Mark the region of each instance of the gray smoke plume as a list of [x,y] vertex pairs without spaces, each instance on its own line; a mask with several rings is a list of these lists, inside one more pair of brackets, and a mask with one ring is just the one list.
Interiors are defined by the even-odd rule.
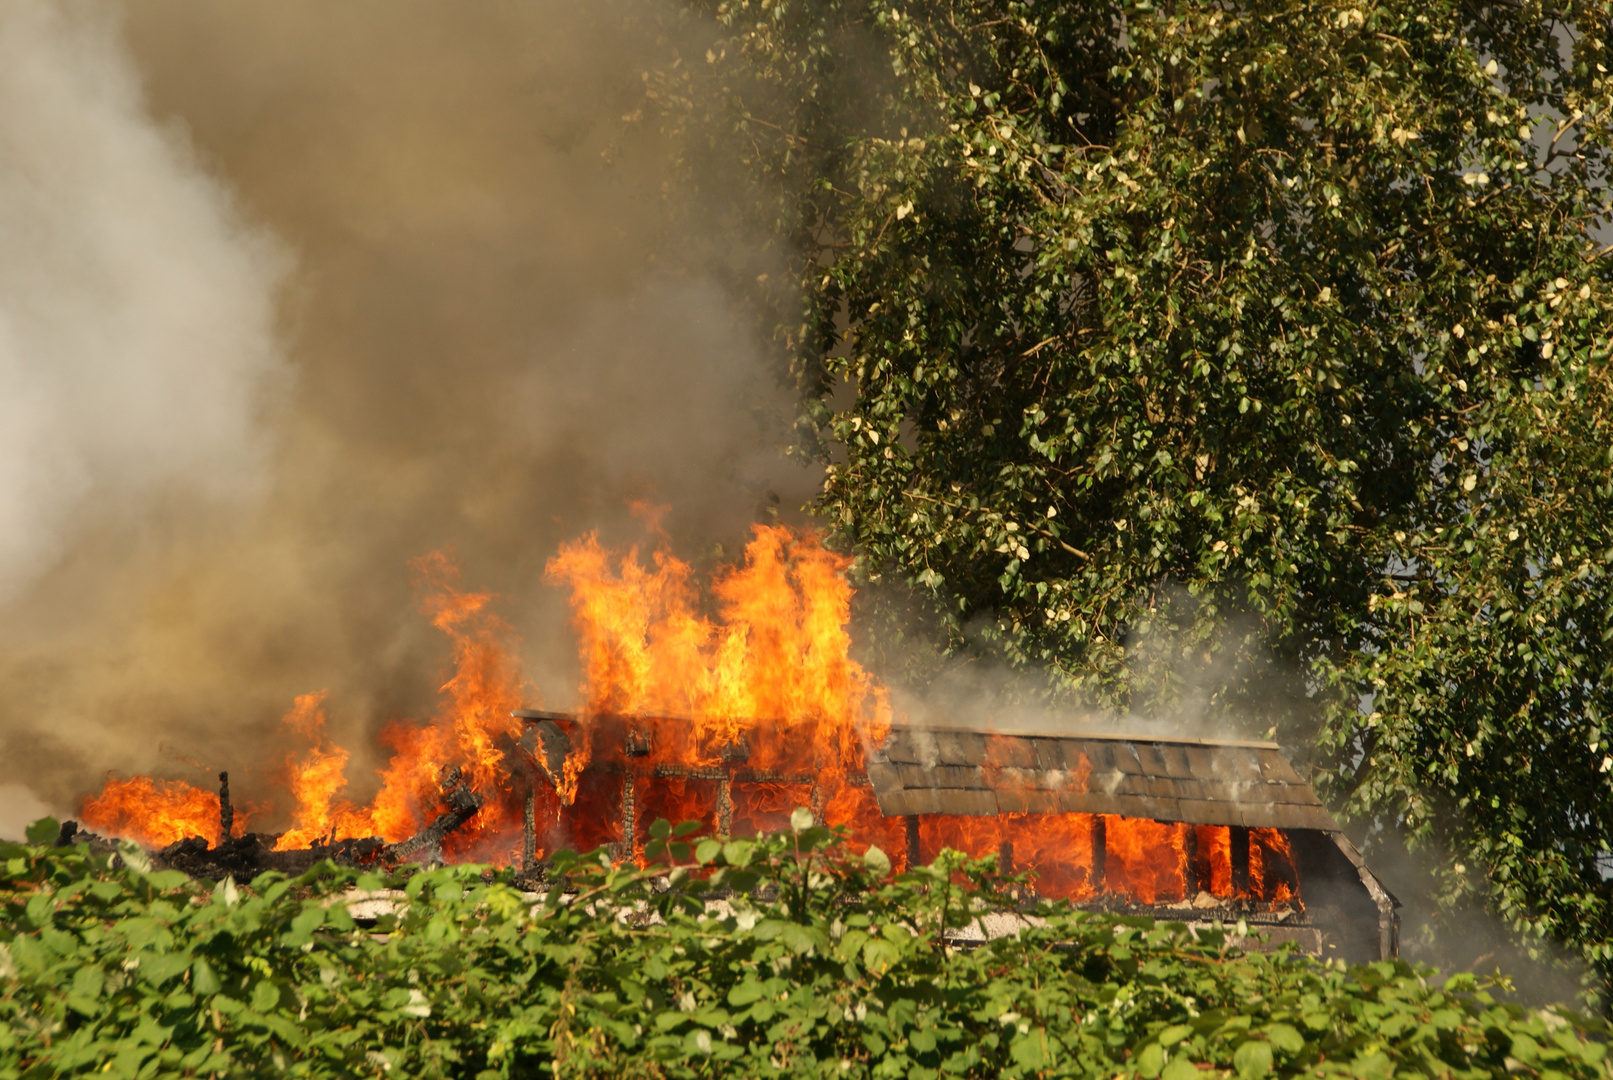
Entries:
[[263,465],[265,392],[285,373],[273,331],[273,297],[284,262],[262,234],[243,225],[226,191],[197,167],[185,139],[156,125],[145,113],[137,77],[103,13],[48,4],[19,4],[0,7],[0,599],[8,599],[54,564],[77,535],[107,515],[126,514],[169,492],[233,498],[258,486]]
[[689,553],[734,541],[761,505],[800,506],[814,478],[779,456],[788,404],[719,284],[676,264],[700,239],[669,222],[701,220],[697,207],[670,215],[663,187],[675,150],[652,129],[622,121],[642,103],[646,65],[675,46],[642,10],[620,4],[258,0],[220,5],[134,0],[122,7],[40,2],[0,10],[0,411],[0,575],[0,784],[20,784],[63,813],[110,770],[185,777],[199,784],[228,767],[240,802],[262,799],[288,752],[277,723],[295,695],[326,688],[333,736],[356,753],[349,770],[361,798],[381,724],[431,712],[447,651],[419,609],[407,563],[430,550],[453,549],[468,587],[496,592],[543,699],[564,705],[577,685],[564,597],[541,579],[558,542],[598,527],[609,542],[644,538],[626,503],[643,498],[671,506],[667,527]]

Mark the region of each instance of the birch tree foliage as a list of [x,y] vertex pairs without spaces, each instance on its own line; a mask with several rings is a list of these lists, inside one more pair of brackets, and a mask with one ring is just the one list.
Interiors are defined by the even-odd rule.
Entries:
[[[828,464],[818,508],[869,569],[919,589],[954,629],[980,625],[1012,662],[1052,671],[1071,699],[1140,711],[1167,708],[1195,666],[1236,671],[1217,705],[1305,737],[1324,793],[1346,816],[1389,825],[1439,857],[1444,900],[1484,899],[1527,939],[1554,938],[1606,971],[1613,970],[1613,909],[1595,857],[1613,845],[1613,746],[1609,746],[1613,439],[1609,426],[1609,261],[1596,236],[1607,201],[1610,78],[1606,3],[1521,0],[1247,0],[1238,4],[1139,0],[695,0],[688,8],[716,33],[648,81],[649,101],[693,137],[683,181],[713,196],[734,190],[709,162],[740,163],[736,227],[775,238],[778,272],[749,285],[801,388],[801,449]],[[1298,686],[1272,694],[1282,672],[1299,672]]]

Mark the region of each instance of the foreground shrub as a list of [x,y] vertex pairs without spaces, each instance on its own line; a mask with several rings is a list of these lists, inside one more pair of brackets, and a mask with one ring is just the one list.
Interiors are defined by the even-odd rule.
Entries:
[[[1331,967],[1288,952],[1243,954],[1225,934],[1044,906],[1034,924],[970,950],[944,946],[943,937],[994,911],[1007,911],[990,864],[947,853],[932,866],[894,876],[878,848],[856,857],[836,834],[799,819],[797,830],[751,841],[689,838],[695,826],[657,823],[647,855],[663,864],[654,872],[608,867],[598,857],[557,856],[550,891],[535,898],[483,867],[451,867],[388,880],[324,865],[293,881],[276,874],[209,887],[171,871],[154,872],[134,848],[113,861],[80,849],[0,846],[0,1075],[485,1077],[534,1076],[1134,1076],[1180,1080],[1208,1075],[1609,1077],[1602,1021],[1500,1002],[1471,975],[1443,980],[1402,963]],[[397,906],[372,925],[355,924],[349,891],[402,886]]]

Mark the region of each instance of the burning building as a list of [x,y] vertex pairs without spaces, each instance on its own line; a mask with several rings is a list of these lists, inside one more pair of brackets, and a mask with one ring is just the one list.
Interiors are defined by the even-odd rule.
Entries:
[[[877,842],[898,868],[925,863],[948,847],[977,857],[996,855],[1004,872],[1026,874],[1025,898],[1068,899],[1083,907],[1204,924],[1245,922],[1274,942],[1292,942],[1311,954],[1359,962],[1395,956],[1398,949],[1398,905],[1275,743],[1094,734],[1021,734],[905,726],[893,727],[862,768],[782,766],[775,755],[756,761],[743,738],[724,746],[714,762],[683,764],[665,750],[687,732],[687,721],[648,717],[596,717],[585,724],[575,715],[527,710],[515,714],[527,725],[519,746],[529,781],[523,861],[549,846],[604,847],[623,860],[641,855],[650,820],[695,820],[719,835],[744,835],[786,827],[792,808],[806,805],[826,824],[848,826],[858,847]],[[588,764],[568,782],[562,768],[580,740],[589,744]],[[572,782],[572,802],[552,797]]]
[[[80,808],[88,827],[164,849],[169,864],[211,875],[254,867],[294,869],[326,856],[359,862],[485,861],[536,871],[550,851],[605,849],[620,861],[639,861],[653,820],[698,821],[711,833],[744,836],[787,827],[792,810],[805,806],[824,824],[847,827],[854,850],[877,844],[898,868],[930,861],[945,847],[999,859],[1000,868],[1022,876],[1023,897],[1065,899],[1086,907],[1195,923],[1243,923],[1318,955],[1368,961],[1396,953],[1396,903],[1274,743],[1095,734],[1018,734],[913,726],[896,719],[883,688],[850,656],[848,559],[787,528],[758,526],[740,564],[717,573],[703,596],[688,565],[659,550],[647,566],[635,550],[615,556],[589,537],[563,548],[549,566],[550,580],[570,587],[584,677],[581,706],[571,713],[522,709],[530,693],[486,594],[460,592],[444,559],[422,559],[427,613],[453,644],[454,664],[434,720],[391,723],[380,737],[393,751],[374,796],[363,805],[345,797],[347,753],[327,736],[321,694],[300,697],[283,725],[303,747],[286,757],[280,808],[231,808],[228,797],[179,782],[113,778]],[[290,821],[279,833],[235,833],[267,811]]]

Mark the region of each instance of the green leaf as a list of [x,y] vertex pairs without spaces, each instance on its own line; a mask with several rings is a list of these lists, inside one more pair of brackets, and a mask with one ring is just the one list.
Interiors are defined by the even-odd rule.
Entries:
[[70,993],[78,998],[92,1002],[100,998],[105,983],[105,975],[101,967],[91,964],[86,964],[78,969],[72,980]]
[[1350,1063],[1351,1074],[1366,1080],[1386,1080],[1394,1074],[1393,1061],[1382,1050],[1369,1050],[1356,1056]]
[[1171,1060],[1166,1064],[1160,1075],[1162,1080],[1199,1080],[1200,1071],[1194,1063],[1188,1057],[1179,1054],[1172,1056]]
[[735,984],[728,992],[726,999],[730,1005],[737,1007],[746,1006],[764,997],[767,992],[766,987],[759,981],[753,978],[748,978],[743,981]]
[[278,1006],[281,997],[279,989],[272,983],[267,980],[260,980],[254,987],[250,1001],[251,1007],[255,1012],[266,1013]]
[[1275,1049],[1290,1055],[1297,1054],[1305,1048],[1305,1041],[1302,1035],[1292,1026],[1282,1023],[1275,1023],[1264,1026],[1260,1032]]
[[802,955],[812,952],[823,944],[820,932],[793,923],[782,923],[779,939],[783,944],[797,954]]
[[139,963],[140,976],[154,986],[159,986],[182,973],[191,966],[191,959],[188,955],[179,953],[168,953],[164,954],[146,954],[141,957]]
[[1015,1063],[1022,1068],[1030,1070],[1039,1070],[1045,1068],[1048,1063],[1046,1033],[1039,1028],[1034,1028],[1029,1032],[1015,1036],[1010,1045],[1010,1056]]
[[323,925],[326,919],[326,910],[318,904],[311,904],[302,909],[291,921],[291,936],[298,940],[305,940],[316,930]]
[[1241,1044],[1234,1053],[1233,1058],[1234,1069],[1240,1077],[1252,1079],[1267,1076],[1272,1070],[1273,1061],[1272,1048],[1268,1043],[1256,1040],[1249,1040]]
[[205,958],[196,957],[191,966],[191,988],[194,993],[203,997],[210,997],[219,993],[222,986],[211,966]]
[[896,965],[901,960],[901,952],[896,945],[882,939],[872,939],[865,944],[862,951],[862,961],[865,968],[874,975],[882,975]]
[[55,843],[60,833],[61,827],[59,821],[52,817],[45,817],[32,822],[26,826],[25,833],[28,844],[39,846],[47,846]]

